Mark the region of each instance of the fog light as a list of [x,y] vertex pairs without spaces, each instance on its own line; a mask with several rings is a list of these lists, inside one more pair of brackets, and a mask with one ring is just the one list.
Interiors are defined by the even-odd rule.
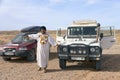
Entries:
[[75,54],[76,52],[77,51],[72,52]]
[[79,51],[80,55],[82,52],[80,49]]
[[72,50],[70,50],[70,53],[74,53],[74,51]]
[[86,54],[86,50],[83,50],[83,54]]
[[100,60],[100,58],[96,58],[96,60]]

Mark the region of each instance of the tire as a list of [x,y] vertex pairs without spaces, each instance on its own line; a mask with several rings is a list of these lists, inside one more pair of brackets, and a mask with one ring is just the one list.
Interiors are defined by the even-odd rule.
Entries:
[[62,59],[59,59],[59,65],[61,69],[65,69],[66,67],[66,60]]
[[96,69],[97,71],[101,70],[101,60],[97,61],[96,62]]
[[10,61],[12,59],[9,57],[3,57],[3,60],[6,61]]
[[28,61],[34,61],[35,59],[35,55],[36,57],[35,52],[34,50],[30,50],[28,55],[27,58]]

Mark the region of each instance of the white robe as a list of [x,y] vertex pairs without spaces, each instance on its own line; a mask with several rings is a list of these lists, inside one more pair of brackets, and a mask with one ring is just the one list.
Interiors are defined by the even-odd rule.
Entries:
[[43,35],[40,33],[37,34],[35,34],[29,35],[29,37],[37,40],[37,62],[38,66],[42,68],[47,67],[49,58],[50,46],[53,45],[51,46],[56,46],[56,42],[54,40],[51,36],[47,34],[45,35],[48,35],[48,39],[45,44],[41,44],[40,42],[41,38],[39,37]]

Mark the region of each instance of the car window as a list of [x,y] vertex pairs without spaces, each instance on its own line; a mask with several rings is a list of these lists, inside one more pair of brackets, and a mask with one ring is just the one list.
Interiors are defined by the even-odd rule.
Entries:
[[21,35],[16,35],[16,37],[11,41],[17,43],[18,43],[22,42],[23,38]]
[[25,36],[23,36],[23,42],[28,42],[30,40],[29,37]]
[[33,39],[28,37],[29,36],[23,36],[23,42],[29,42],[33,41]]

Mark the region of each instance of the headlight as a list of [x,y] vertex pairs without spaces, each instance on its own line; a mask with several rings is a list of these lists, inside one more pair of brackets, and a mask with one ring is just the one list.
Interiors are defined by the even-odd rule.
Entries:
[[96,47],[96,52],[99,53],[100,52],[100,48],[98,47]]
[[100,48],[98,47],[91,47],[90,50],[90,52],[95,53],[99,53],[100,52]]
[[63,52],[67,52],[67,48],[65,46],[63,49]]
[[91,53],[92,52],[95,52],[97,50],[94,48],[90,48]]
[[78,53],[74,50],[70,50],[70,53],[74,54]]
[[27,50],[27,48],[26,47],[23,47],[19,48],[19,50]]
[[70,53],[74,53],[74,51],[72,50],[70,50]]
[[87,53],[86,50],[83,50],[83,54],[86,54]]
[[16,50],[12,50],[12,52],[16,52]]

